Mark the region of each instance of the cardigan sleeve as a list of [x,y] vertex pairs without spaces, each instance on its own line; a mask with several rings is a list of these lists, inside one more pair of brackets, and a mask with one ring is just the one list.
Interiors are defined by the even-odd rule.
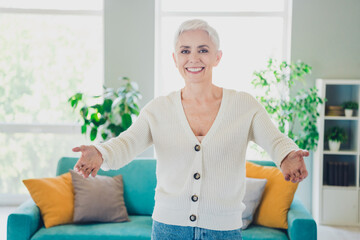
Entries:
[[136,156],[142,152],[153,143],[150,126],[149,126],[147,109],[143,108],[139,115],[139,116],[129,128],[118,136],[109,140],[107,142],[94,145],[99,151],[102,155],[103,159],[103,163],[101,167],[103,170],[116,169],[120,168],[126,165],[133,160]]
[[262,105],[256,101],[256,111],[253,117],[252,122],[250,128],[249,136],[249,140],[253,141],[264,149],[270,156],[279,169],[282,161],[291,151],[299,149],[297,145],[288,137],[279,131],[271,120],[268,114]]

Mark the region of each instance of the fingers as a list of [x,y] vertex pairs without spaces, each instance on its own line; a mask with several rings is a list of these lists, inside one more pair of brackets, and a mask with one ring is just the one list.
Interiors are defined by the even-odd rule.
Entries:
[[74,167],[77,172],[85,178],[89,177],[90,175],[90,174],[94,177],[96,176],[97,170],[95,174],[92,174],[95,169],[95,167],[88,167],[85,165],[79,165],[81,166],[76,166]]
[[86,168],[83,172],[83,176],[84,178],[88,178],[90,175],[93,169],[91,168]]
[[300,177],[300,181],[301,181],[307,177],[308,175],[308,171],[305,169],[304,169],[300,171],[301,173]]
[[308,173],[306,169],[302,170],[300,170],[296,171],[291,174],[287,174],[285,175],[285,179],[286,181],[290,181],[294,183],[297,183],[303,181],[308,175]]
[[95,168],[95,170],[94,168],[91,174],[93,178],[94,177],[96,176],[99,169],[100,168]]
[[295,159],[299,160],[304,158],[302,157],[308,157],[310,155],[309,151],[305,150],[300,150],[302,149],[298,150],[291,155],[293,156],[290,156],[294,159]]
[[281,165],[281,169],[283,172],[284,177],[286,181],[290,181],[294,183],[296,183],[300,182],[305,179],[308,175],[305,164],[304,160],[304,156],[305,157],[309,156],[309,151],[305,150],[297,150],[296,152],[292,152],[283,160]]
[[85,150],[86,148],[86,146],[82,145],[81,146],[75,147],[71,150],[74,152],[81,152]]
[[302,164],[298,171],[299,173],[299,182],[300,182],[308,176],[308,172],[304,163],[303,166]]
[[303,156],[308,157],[310,155],[309,151],[305,150],[303,150]]
[[80,152],[82,153],[81,156],[77,162],[74,167],[74,170],[81,174],[84,173],[84,170],[89,167],[85,166],[87,165],[87,156],[86,152],[84,152],[86,149],[84,145],[81,145],[81,146],[73,148],[72,151],[76,152]]
[[295,172],[293,173],[284,174],[284,178],[286,181],[290,181],[294,183],[299,182],[301,178],[300,175],[299,171],[298,173]]
[[73,148],[74,153],[75,152],[81,152],[81,156],[76,164],[75,163],[74,170],[77,172],[85,178],[89,177],[90,175],[94,177],[95,177],[98,171],[99,170],[103,160],[101,155],[95,147],[91,146],[81,145],[81,146]]
[[285,174],[287,175],[284,175],[286,181],[290,181],[291,177],[290,174]]
[[299,169],[298,171],[295,171],[292,175],[292,179],[290,180],[294,183],[296,183],[300,181],[300,176],[301,174]]
[[75,165],[74,168],[75,171],[80,172],[80,171],[84,166],[83,162],[82,164],[82,159],[81,157]]
[[75,166],[74,165],[74,170],[85,178],[88,178],[91,174],[91,176],[95,177],[100,168],[99,166],[95,166],[92,164],[83,164],[81,160],[81,158]]
[[76,169],[77,172],[85,178],[89,177],[90,173],[91,173],[91,169],[84,167],[80,167]]
[[293,172],[287,171],[283,172],[284,178],[286,181],[290,181],[294,183],[300,182],[304,180],[308,175],[308,170],[307,172],[306,168],[300,168],[300,169],[292,171]]
[[80,148],[79,147],[75,147],[71,150],[74,152],[79,152],[80,150]]
[[309,156],[310,152],[309,154],[309,151],[305,150],[298,150],[299,154],[301,157],[305,157]]

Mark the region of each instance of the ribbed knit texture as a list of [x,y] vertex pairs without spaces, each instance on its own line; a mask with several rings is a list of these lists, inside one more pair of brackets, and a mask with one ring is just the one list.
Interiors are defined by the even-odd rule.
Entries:
[[[281,134],[271,121],[267,113],[257,100],[247,93],[227,89],[223,89],[223,97],[219,111],[215,120],[209,131],[200,143],[192,131],[189,125],[181,103],[181,90],[177,91],[165,96],[154,99],[143,108],[138,118],[130,128],[119,136],[105,143],[96,145],[97,149],[101,152],[104,160],[103,169],[117,169],[127,164],[135,157],[153,143],[157,154],[157,183],[153,219],[163,223],[184,226],[194,226],[216,230],[233,230],[242,227],[242,213],[245,207],[242,202],[245,192],[245,156],[248,142],[253,141],[265,149],[269,154],[278,167],[286,155],[293,150],[298,150],[297,145],[285,135]],[[194,202],[190,199],[194,195],[198,195],[198,201]],[[190,217],[193,213],[196,217],[196,221],[190,221]],[[194,176],[195,172],[200,174],[200,179],[196,180]],[[199,145],[201,150],[195,151],[195,145]]]

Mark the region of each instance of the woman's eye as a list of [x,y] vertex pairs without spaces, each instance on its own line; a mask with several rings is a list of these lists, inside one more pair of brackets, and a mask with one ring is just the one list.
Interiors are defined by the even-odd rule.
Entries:
[[206,49],[202,49],[198,52],[203,53],[207,53],[209,51]]
[[187,54],[191,51],[187,50],[182,50],[181,53],[183,54]]

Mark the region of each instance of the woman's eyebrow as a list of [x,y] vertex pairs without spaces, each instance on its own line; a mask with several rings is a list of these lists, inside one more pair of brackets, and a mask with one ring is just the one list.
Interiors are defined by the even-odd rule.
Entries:
[[[196,48],[201,48],[205,47],[209,48],[209,46],[207,45],[200,45]],[[180,48],[192,48],[189,46],[181,45]]]

